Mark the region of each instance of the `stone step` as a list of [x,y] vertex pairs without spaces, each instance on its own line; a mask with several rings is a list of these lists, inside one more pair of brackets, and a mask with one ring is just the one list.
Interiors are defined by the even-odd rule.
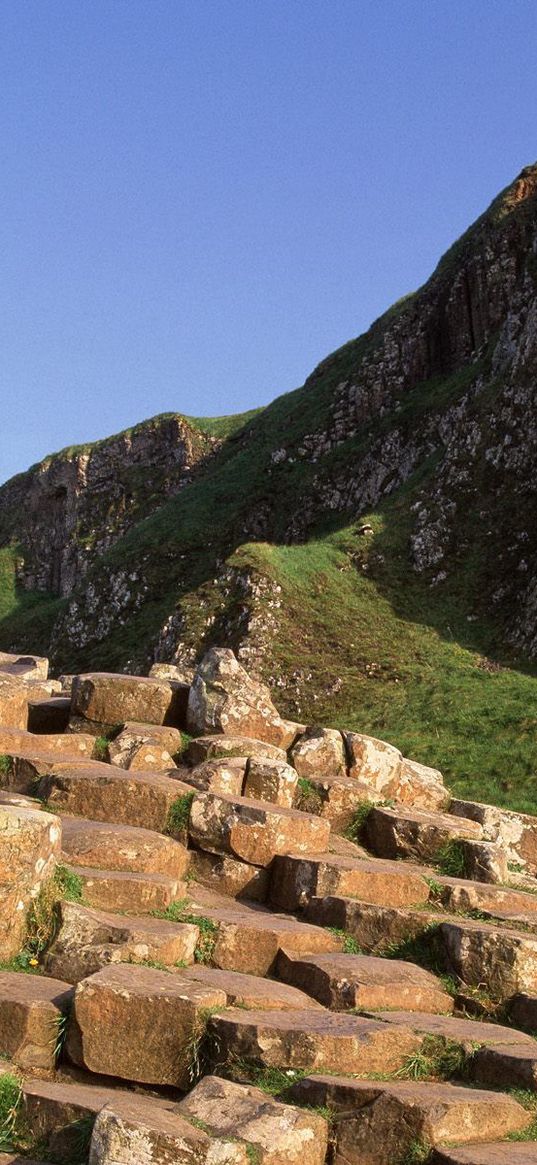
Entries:
[[428,901],[430,890],[425,876],[434,874],[432,870],[398,862],[380,861],[370,857],[362,859],[349,856],[325,853],[310,859],[301,856],[294,850],[288,855],[276,857],[273,863],[270,892],[270,901],[275,907],[287,910],[295,910],[305,907],[310,898],[336,894],[392,906],[404,906],[424,904]]
[[316,927],[287,915],[282,915],[243,903],[220,901],[211,904],[211,898],[203,895],[197,887],[194,892],[190,886],[189,903],[184,912],[194,919],[201,917],[209,927],[207,950],[207,961],[221,970],[239,971],[246,974],[267,975],[273,971],[279,951],[284,948],[297,954],[339,951],[343,940],[326,929]]
[[185,979],[197,981],[225,992],[228,1006],[260,1010],[301,1010],[321,1009],[321,1004],[317,1004],[308,994],[292,986],[259,976],[233,971],[227,971],[199,964],[183,969],[180,973]]
[[450,843],[465,838],[473,840],[481,840],[483,833],[482,827],[476,822],[443,814],[411,809],[399,805],[393,809],[385,807],[374,807],[368,815],[365,824],[366,841],[372,852],[381,857],[391,859],[403,858],[424,861],[434,861],[440,851]]
[[230,856],[212,854],[196,849],[190,851],[191,859],[190,868],[196,882],[211,890],[215,890],[232,898],[263,902],[267,900],[270,883],[270,869],[263,867],[255,867]]
[[263,802],[267,802],[289,809],[293,807],[298,784],[298,776],[296,770],[286,763],[278,760],[268,759],[256,759],[252,758],[247,760],[247,767],[243,791],[243,797]]
[[315,813],[329,822],[333,830],[341,833],[350,826],[361,806],[376,800],[381,801],[381,794],[377,793],[364,782],[356,778],[343,775],[334,775],[330,774],[311,774],[306,778],[302,777],[298,783],[296,807],[307,812]]
[[245,1142],[251,1149],[249,1160],[261,1161],[266,1165],[323,1165],[328,1147],[328,1124],[323,1115],[310,1109],[280,1103],[258,1088],[207,1075],[178,1105],[178,1111],[189,1119],[194,1119],[205,1131],[222,1138],[233,1137]]
[[206,761],[191,769],[182,768],[179,775],[185,783],[200,792],[211,792],[239,798],[242,794],[248,761],[247,757],[231,757]]
[[38,734],[53,734],[65,732],[68,726],[71,706],[71,701],[70,697],[55,696],[47,699],[35,700],[30,700],[28,704],[28,731]]
[[152,874],[89,868],[70,865],[66,867],[80,880],[83,902],[90,906],[107,911],[137,914],[149,913],[166,910],[172,902],[185,897],[188,892],[187,883],[171,876],[157,873]]
[[309,855],[323,853],[327,847],[330,831],[329,824],[315,816],[247,798],[233,798],[211,793],[199,793],[194,797],[190,817],[190,837],[199,848],[216,853],[225,853],[256,866],[269,866],[275,855],[291,852]]
[[489,912],[492,916],[507,912],[523,915],[533,914],[537,916],[537,893],[526,892],[512,887],[455,878],[439,875],[434,879],[435,887],[431,889],[431,900],[437,900],[451,912],[476,910]]
[[42,754],[57,756],[58,759],[69,760],[91,759],[95,748],[95,737],[89,734],[35,734],[25,730],[13,729],[0,724],[0,750],[2,754],[20,753],[32,756]]
[[6,788],[26,794],[35,795],[38,790],[40,779],[65,767],[66,770],[86,769],[97,775],[106,776],[110,771],[110,765],[80,756],[73,759],[67,758],[61,753],[57,754],[50,752],[27,752],[3,752],[6,759],[2,776],[2,785]]
[[152,1085],[171,1085],[184,1091],[190,1087],[197,1068],[198,1050],[210,1010],[227,1007],[225,991],[165,971],[116,963],[77,983],[67,1032],[66,1053],[73,1063],[96,1074]]
[[[76,816],[92,820],[163,832],[173,828],[171,821],[175,806],[184,798],[191,798],[193,790],[181,781],[157,772],[146,773],[115,768],[110,765],[100,765],[98,771],[92,764],[87,766],[56,765],[52,772],[42,776],[37,787],[38,794],[54,812]],[[185,800],[185,816],[188,821],[189,800]]]
[[96,821],[77,817],[62,816],[62,841],[64,854],[69,864],[77,866],[137,873],[159,873],[182,879],[188,870],[189,860],[188,851],[178,841],[147,829]]
[[382,904],[359,901],[353,898],[336,895],[327,895],[320,897],[311,897],[303,916],[312,924],[334,928],[344,931],[353,937],[362,952],[372,954],[381,954],[413,939],[439,924],[447,916],[434,910],[417,910],[410,907],[394,907]]
[[92,733],[98,736],[128,722],[140,722],[153,725],[165,725],[180,728],[185,728],[185,686],[174,682],[124,674],[95,672],[74,676],[72,688],[72,702],[70,723],[72,730]]
[[68,1013],[73,996],[73,991],[69,983],[57,979],[17,972],[0,971],[0,1055],[24,1070],[53,1069],[63,1029],[64,1018]]
[[90,1084],[75,1082],[64,1077],[60,1080],[27,1079],[22,1082],[22,1113],[34,1139],[43,1145],[43,1151],[50,1155],[53,1160],[62,1162],[66,1165],[87,1158],[93,1123],[98,1113],[112,1098],[131,1097],[129,1093],[119,1090],[116,1085]]
[[233,1079],[248,1082],[253,1067],[276,1068],[289,1074],[297,1070],[367,1074],[373,1072],[391,1073],[400,1069],[409,1055],[420,1047],[423,1038],[412,1029],[408,1022],[397,1026],[366,1018],[323,1010],[286,1011],[230,1009],[212,1016],[208,1023],[208,1060]]
[[168,966],[193,963],[200,930],[195,924],[176,923],[152,917],[123,916],[86,907],[74,902],[61,902],[58,930],[45,958],[44,963],[46,973],[74,984],[112,963],[122,962],[133,963],[156,962]]
[[502,1143],[483,1143],[467,1147],[445,1148],[436,1149],[431,1159],[430,1165],[537,1165],[537,1142],[518,1143],[514,1142],[504,1142]]
[[484,837],[488,840],[500,842],[504,849],[508,861],[520,863],[531,873],[537,872],[537,817],[482,803],[453,799],[450,805],[450,813],[456,816],[474,820],[482,826]]
[[375,1018],[397,1026],[411,1023],[415,1032],[435,1036],[460,1046],[467,1054],[465,1071],[469,1079],[479,1084],[500,1088],[516,1088],[537,1092],[537,1045],[533,1037],[509,1027],[497,1024],[439,1015],[414,1013],[407,1011],[375,1013]]
[[453,1011],[453,1001],[434,975],[413,963],[354,954],[336,953],[298,956],[284,950],[279,953],[276,965],[276,975],[285,982],[307,992],[325,1006],[337,1010],[374,1010],[389,1007],[420,1011],[449,1013]]
[[193,739],[189,742],[185,755],[186,762],[194,767],[206,761],[222,758],[237,757],[260,760],[271,759],[283,762],[287,762],[287,754],[285,750],[275,745],[252,738],[239,735],[228,736],[223,735],[209,735]]
[[402,946],[401,958],[405,957],[403,944],[421,935],[421,955],[427,958],[427,952],[442,960],[444,970],[454,975],[470,987],[481,988],[485,985],[487,993],[495,1001],[506,1001],[520,992],[537,992],[537,933],[533,932],[533,915],[520,930],[506,920],[506,924],[468,919],[432,911],[405,910],[356,902],[352,899],[328,895],[322,898],[312,898],[304,915],[313,924],[344,930],[354,937],[360,949],[367,953],[397,952],[397,947]]
[[366,1081],[334,1076],[308,1076],[296,1083],[290,1091],[291,1099],[313,1108],[328,1108],[333,1115],[335,1138],[334,1162],[350,1165],[379,1165],[411,1159],[412,1148],[418,1145],[436,1146],[444,1142],[471,1143],[524,1131],[532,1122],[532,1114],[512,1097],[499,1093],[462,1087],[447,1083],[418,1083],[414,1081]]

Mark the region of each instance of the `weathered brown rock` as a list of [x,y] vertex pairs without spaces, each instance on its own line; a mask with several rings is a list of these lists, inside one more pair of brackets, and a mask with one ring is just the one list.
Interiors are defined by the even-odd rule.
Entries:
[[76,983],[112,963],[124,962],[131,963],[156,962],[171,966],[181,963],[189,964],[194,961],[194,954],[199,935],[198,927],[188,923],[176,923],[151,917],[123,916],[96,910],[74,902],[62,902],[58,929],[52,945],[45,957],[45,967],[48,974]]
[[96,769],[93,762],[85,766],[55,765],[54,770],[41,778],[38,785],[38,794],[57,812],[86,818],[92,820],[158,831],[167,831],[170,812],[179,798],[192,796],[192,789],[180,781],[160,773],[141,773],[116,769],[109,765],[101,765]]
[[522,991],[532,992],[537,990],[537,936],[482,923],[461,920],[441,923],[440,931],[449,962],[456,973],[467,985],[480,986],[486,983],[488,993],[495,998],[505,1000]]
[[69,1056],[74,1063],[96,1073],[149,1084],[168,1084],[185,1090],[190,1086],[193,1069],[194,1043],[202,1035],[206,1010],[226,1006],[226,993],[163,971],[120,964],[104,969],[79,983],[76,987],[66,1046]]
[[217,855],[198,850],[190,850],[191,861],[190,868],[197,882],[204,886],[233,898],[263,902],[267,899],[270,881],[270,870],[263,867],[256,867],[227,855]]
[[265,801],[291,809],[293,806],[298,779],[295,769],[283,762],[265,759],[261,760],[252,759],[248,763],[243,792],[244,797],[260,801]]
[[321,954],[296,956],[284,950],[279,953],[275,973],[283,981],[309,993],[322,1004],[335,1010],[371,1010],[395,1008],[428,1012],[453,1012],[453,1001],[433,974],[412,963],[355,954]]
[[533,995],[525,993],[519,993],[511,999],[509,1007],[509,1020],[516,1027],[532,1033],[537,1033],[537,994]]
[[316,858],[301,857],[294,849],[291,854],[275,858],[272,873],[270,899],[274,906],[287,910],[294,910],[304,906],[311,897],[337,894],[398,907],[428,902],[429,888],[425,880],[426,871],[410,865],[387,861],[377,861],[371,858],[363,859],[333,854],[323,854]]
[[182,879],[187,871],[189,862],[189,852],[176,840],[146,829],[141,829],[119,824],[111,824],[72,817],[62,817],[63,840],[63,851],[69,863],[76,866],[140,873],[159,873]]
[[230,1009],[209,1019],[208,1033],[217,1063],[226,1065],[226,1071],[235,1079],[242,1079],[244,1070],[241,1065],[250,1063],[292,1071],[298,1069],[313,1071],[341,1071],[346,1073],[393,1072],[400,1068],[408,1055],[420,1045],[420,1039],[407,1025],[391,1026],[369,1019],[321,1010],[303,1011],[250,1011]]
[[173,766],[173,756],[182,750],[182,737],[178,729],[161,725],[150,725],[134,722],[127,722],[120,733],[111,740],[108,746],[109,761],[117,767],[127,769],[163,771]]
[[443,848],[451,842],[464,838],[479,840],[482,832],[481,827],[475,822],[461,818],[457,819],[446,814],[434,814],[423,811],[398,808],[394,809],[374,807],[368,815],[365,827],[367,843],[376,855],[387,859],[408,858],[424,861],[434,860]]
[[464,816],[477,822],[482,826],[484,840],[500,843],[508,862],[523,864],[531,873],[537,872],[537,817],[482,803],[453,799],[450,805],[450,812],[457,816]]
[[201,902],[191,901],[189,911],[193,917],[200,916],[210,921],[215,926],[211,938],[210,962],[213,966],[223,969],[258,975],[266,975],[272,971],[279,951],[284,948],[297,953],[335,951],[341,949],[341,939],[327,930],[298,921],[294,918],[238,903],[229,906],[218,901],[211,906]]
[[310,1076],[294,1085],[291,1096],[302,1104],[327,1107],[334,1113],[335,1144],[334,1165],[382,1165],[407,1159],[416,1145],[434,1146],[444,1142],[462,1141],[471,1142],[508,1135],[525,1129],[531,1121],[531,1114],[511,1097],[492,1092],[474,1090],[443,1083],[387,1082],[355,1080],[338,1077]]
[[132,721],[159,725],[181,726],[181,693],[172,682],[137,676],[109,673],[87,673],[75,677],[72,689],[71,730],[94,733],[96,736]]
[[257,1161],[272,1165],[323,1165],[328,1145],[328,1123],[319,1113],[278,1102],[261,1090],[250,1085],[242,1085],[231,1081],[209,1076],[199,1083],[178,1106],[181,1113],[199,1122],[206,1131],[223,1138],[234,1137],[252,1147]]
[[329,824],[313,816],[245,798],[234,799],[215,794],[196,794],[193,802],[190,818],[190,834],[193,841],[203,849],[218,853],[226,853],[257,866],[267,866],[277,854],[291,852],[309,854],[317,854],[325,851],[330,831]]
[[350,776],[356,777],[365,783],[370,785],[385,797],[389,797],[397,786],[400,778],[403,761],[402,755],[397,749],[385,742],[354,732],[343,732],[347,753]]
[[512,911],[519,914],[537,914],[537,895],[514,889],[507,886],[496,886],[485,883],[441,876],[436,876],[435,883],[442,887],[441,902],[449,910],[456,912],[476,910],[490,912],[492,916],[497,912]]
[[55,734],[40,735],[0,725],[0,751],[7,754],[17,753],[31,756],[40,755],[54,756],[58,759],[70,760],[91,759],[95,746],[95,737],[88,734],[69,735]]
[[31,902],[37,895],[42,885],[52,877],[61,849],[61,825],[59,820],[51,814],[23,807],[2,805],[0,809],[0,959],[7,960],[23,946],[26,936],[26,916]]
[[303,811],[315,813],[327,820],[334,831],[345,831],[353,822],[357,812],[365,803],[381,799],[379,794],[357,778],[342,776],[311,776],[299,779],[296,801],[296,807]]
[[228,1006],[267,1010],[310,1010],[320,1006],[309,995],[293,986],[260,976],[210,967],[198,964],[180,971],[185,979],[198,981],[210,987],[214,987],[225,992]]
[[234,735],[206,735],[190,741],[185,754],[186,759],[193,767],[206,761],[232,757],[244,757],[257,760],[269,759],[284,762],[288,761],[285,749],[276,746],[265,741],[243,736],[238,734]]
[[229,735],[237,734],[263,740],[283,748],[290,747],[297,732],[295,726],[291,727],[282,720],[271,699],[268,689],[251,678],[238,662],[231,650],[212,648],[203,659],[196,672],[189,694],[187,718],[187,730],[194,735],[221,733]]
[[15,678],[45,680],[48,678],[49,662],[47,658],[33,655],[22,655],[0,652],[0,674],[10,676]]
[[53,685],[52,681],[20,678],[13,675],[7,675],[0,672],[0,722],[4,728],[25,731],[28,727],[28,709],[30,701],[46,699],[50,696]]
[[311,898],[305,910],[305,917],[309,922],[322,927],[333,927],[346,932],[354,938],[361,950],[373,954],[382,954],[386,949],[426,932],[428,928],[438,926],[438,913],[421,910],[414,910],[410,908],[385,906],[381,904],[358,901],[347,897],[326,895]]
[[508,881],[508,866],[506,854],[502,846],[498,843],[481,840],[474,840],[463,838],[459,843],[464,862],[464,871],[467,879],[494,884],[502,884]]
[[439,771],[403,757],[401,770],[397,783],[393,790],[393,796],[398,803],[420,809],[437,812],[447,809],[451,801],[451,795],[444,785],[442,775]]
[[181,779],[201,792],[208,792],[221,793],[228,796],[242,796],[243,787],[248,761],[246,757],[231,757],[227,759],[210,760],[201,763],[190,770],[181,769],[180,773]]
[[307,729],[294,743],[290,753],[293,764],[299,776],[303,778],[308,778],[312,776],[345,776],[347,772],[347,766],[345,746],[342,734],[338,730],[318,727],[312,727]]
[[99,1111],[111,1098],[132,1097],[129,1093],[121,1091],[112,1085],[108,1087],[79,1083],[63,1078],[59,1082],[47,1080],[26,1079],[22,1086],[22,1112],[26,1123],[32,1131],[32,1137],[47,1148],[43,1149],[55,1161],[68,1165],[81,1159],[86,1146],[85,1141],[89,1145],[92,1124]]
[[68,983],[55,979],[15,972],[2,971],[0,975],[0,1054],[24,1069],[53,1069],[62,1018],[67,1014],[72,996],[72,989]]
[[174,1165],[249,1165],[247,1146],[231,1137],[227,1140],[210,1136],[206,1131],[179,1114],[179,1107],[172,1102],[136,1095],[131,1098],[114,1096],[98,1115],[93,1130],[89,1161],[89,1165]]
[[472,1077],[477,1083],[503,1089],[507,1086],[533,1092],[537,1092],[537,1049],[534,1042],[533,1047],[516,1045],[511,1043],[498,1043],[493,1046],[484,1046],[477,1049],[472,1058]]
[[537,1165],[537,1146],[536,1142],[518,1143],[507,1142],[501,1143],[494,1143],[490,1142],[469,1147],[443,1148],[435,1150],[430,1165]]
[[187,884],[176,877],[157,873],[137,873],[125,871],[114,871],[71,866],[72,870],[81,881],[84,901],[87,905],[107,911],[116,911],[134,914],[166,909],[171,903],[186,896]]

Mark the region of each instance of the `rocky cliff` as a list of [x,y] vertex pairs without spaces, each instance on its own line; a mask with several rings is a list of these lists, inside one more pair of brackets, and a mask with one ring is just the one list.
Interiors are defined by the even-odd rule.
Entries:
[[[513,665],[527,669],[537,655],[536,389],[537,379],[537,165],[526,168],[443,258],[425,286],[389,310],[363,335],[332,354],[315,369],[302,388],[281,397],[218,440],[177,416],[157,419],[122,437],[48,460],[0,489],[0,545],[16,554],[18,582],[14,599],[0,626],[0,647],[7,649],[49,648],[57,667],[74,668],[82,658],[92,666],[144,670],[154,660],[173,661],[188,670],[212,642],[232,646],[253,671],[277,685],[287,713],[312,716],[316,701],[330,698],[335,711],[357,700],[366,719],[376,699],[399,707],[401,683],[407,696],[428,682],[427,669],[450,668],[443,644],[455,643],[469,653],[463,665],[492,673]],[[38,605],[37,590],[61,595],[61,602]]]

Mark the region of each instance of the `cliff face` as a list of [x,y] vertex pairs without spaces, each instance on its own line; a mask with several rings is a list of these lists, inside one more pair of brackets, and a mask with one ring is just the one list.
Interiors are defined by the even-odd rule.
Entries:
[[0,536],[4,543],[11,537],[18,542],[18,582],[26,590],[37,590],[61,596],[70,595],[96,561],[133,525],[151,512],[167,498],[191,482],[196,466],[212,453],[217,442],[194,429],[179,414],[155,418],[112,438],[78,449],[69,449],[46,459],[26,473],[17,476],[0,489]]
[[[537,449],[537,166],[527,168],[446,255],[424,288],[388,311],[369,331],[327,358],[297,392],[281,397],[228,440],[218,443],[175,416],[146,423],[132,433],[49,460],[0,489],[0,545],[16,538],[21,547],[20,583],[27,589],[52,591],[69,599],[50,633],[57,664],[74,667],[79,649],[90,664],[144,669],[155,658],[176,659],[190,666],[211,641],[231,644],[255,670],[270,672],[281,623],[280,583],[273,569],[266,571],[246,544],[301,545],[391,505],[391,521],[406,531],[398,555],[400,581],[389,600],[404,611],[405,589],[419,580],[426,613],[446,597],[471,624],[494,619],[496,648],[537,657],[537,512],[534,468]],[[383,592],[389,550],[377,537],[365,559],[361,549],[348,555]],[[23,623],[12,618],[4,630],[3,648],[29,649]]]

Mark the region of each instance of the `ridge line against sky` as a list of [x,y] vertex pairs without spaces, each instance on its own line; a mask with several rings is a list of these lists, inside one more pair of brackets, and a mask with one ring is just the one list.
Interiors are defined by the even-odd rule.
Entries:
[[391,303],[427,280],[441,255],[524,165],[535,161],[537,10],[530,0],[437,0],[431,4],[410,0],[198,0],[92,0],[91,5],[64,0],[26,0],[25,5],[0,4],[0,136],[3,152],[0,298],[2,422],[0,429],[0,481],[62,447],[101,438],[163,411],[215,416],[254,408],[299,385],[325,355],[367,328]]

